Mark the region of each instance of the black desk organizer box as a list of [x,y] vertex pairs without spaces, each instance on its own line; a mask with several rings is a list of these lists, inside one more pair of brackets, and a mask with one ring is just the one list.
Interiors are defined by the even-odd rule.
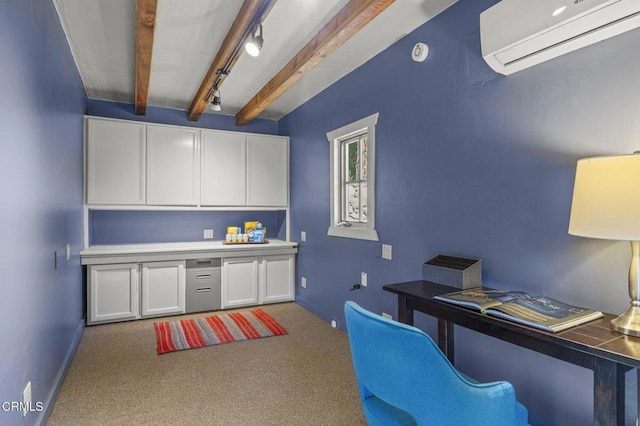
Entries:
[[423,280],[433,282],[458,288],[465,289],[482,286],[482,263],[480,259],[462,257],[446,255],[438,255],[423,264]]

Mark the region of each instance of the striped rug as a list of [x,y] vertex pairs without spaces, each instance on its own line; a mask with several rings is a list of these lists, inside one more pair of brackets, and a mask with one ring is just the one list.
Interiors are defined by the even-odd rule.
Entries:
[[287,334],[286,330],[271,317],[259,308],[248,312],[241,312],[205,317],[184,320],[154,323],[156,333],[158,354],[162,354],[175,351],[214,345],[236,341]]

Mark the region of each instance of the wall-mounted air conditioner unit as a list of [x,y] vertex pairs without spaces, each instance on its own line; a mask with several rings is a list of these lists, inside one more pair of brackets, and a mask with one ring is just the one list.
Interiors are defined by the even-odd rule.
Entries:
[[482,54],[487,63],[497,72],[507,75],[635,28],[640,27],[640,0],[502,0],[480,14],[480,26]]

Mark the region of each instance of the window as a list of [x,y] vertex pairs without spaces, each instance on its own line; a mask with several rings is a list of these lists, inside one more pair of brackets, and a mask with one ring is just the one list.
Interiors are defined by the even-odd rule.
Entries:
[[326,134],[330,144],[331,160],[331,223],[328,230],[328,235],[333,236],[379,241],[375,226],[375,127],[378,117],[377,113]]

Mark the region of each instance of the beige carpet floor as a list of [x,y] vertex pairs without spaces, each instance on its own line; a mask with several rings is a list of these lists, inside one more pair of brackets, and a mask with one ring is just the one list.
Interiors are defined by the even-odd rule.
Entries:
[[326,425],[366,425],[359,402],[347,336],[295,303],[262,306],[263,310],[279,322],[290,334],[157,355],[154,322],[211,315],[216,313],[203,313],[93,326],[87,326],[47,425]]

